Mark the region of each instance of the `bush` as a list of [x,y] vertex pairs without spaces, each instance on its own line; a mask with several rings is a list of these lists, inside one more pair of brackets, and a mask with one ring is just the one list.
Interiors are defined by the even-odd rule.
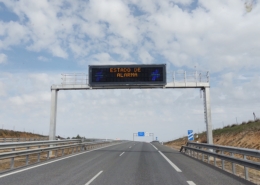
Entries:
[[242,121],[242,125],[245,125],[246,124],[245,120],[243,123]]
[[233,127],[237,126],[237,124],[232,124],[231,127]]
[[256,121],[249,120],[247,123],[247,124],[254,123]]
[[228,125],[223,128],[230,128],[230,125]]

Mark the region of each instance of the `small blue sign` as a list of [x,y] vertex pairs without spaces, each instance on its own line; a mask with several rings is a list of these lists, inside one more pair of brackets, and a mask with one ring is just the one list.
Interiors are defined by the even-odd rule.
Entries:
[[193,130],[188,130],[188,139],[189,141],[194,140]]
[[139,136],[143,137],[145,134],[145,132],[138,132],[138,136],[141,137]]

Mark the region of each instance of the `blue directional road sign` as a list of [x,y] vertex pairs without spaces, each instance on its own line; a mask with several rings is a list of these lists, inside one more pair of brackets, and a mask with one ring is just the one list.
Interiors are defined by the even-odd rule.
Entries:
[[145,132],[138,132],[138,136],[140,137],[141,135],[141,137],[145,136]]
[[193,130],[188,130],[188,139],[189,141],[194,140]]

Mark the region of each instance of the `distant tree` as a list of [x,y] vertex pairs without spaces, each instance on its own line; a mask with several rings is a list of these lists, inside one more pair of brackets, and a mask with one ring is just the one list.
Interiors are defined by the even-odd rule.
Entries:
[[75,137],[72,137],[72,139],[81,139],[82,138],[79,134]]
[[76,137],[76,139],[81,139],[80,135],[78,134]]

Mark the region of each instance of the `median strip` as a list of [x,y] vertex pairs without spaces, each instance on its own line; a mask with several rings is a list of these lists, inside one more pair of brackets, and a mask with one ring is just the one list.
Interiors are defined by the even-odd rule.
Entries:
[[86,185],[88,185],[96,179],[103,171],[100,171],[99,173],[95,175],[92,179],[85,184]]

